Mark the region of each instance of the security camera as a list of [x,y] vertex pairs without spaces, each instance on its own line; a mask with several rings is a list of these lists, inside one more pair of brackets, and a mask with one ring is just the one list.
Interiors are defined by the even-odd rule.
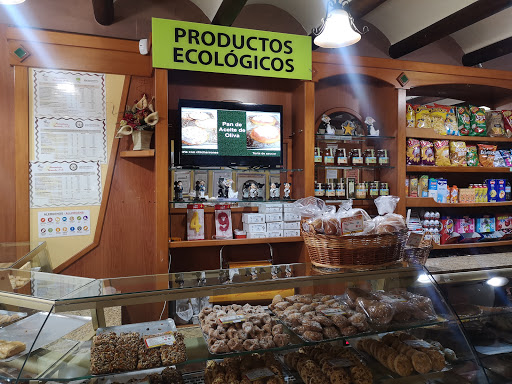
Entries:
[[140,54],[145,55],[146,55],[149,53],[148,46],[148,39],[141,39],[139,42],[139,50]]

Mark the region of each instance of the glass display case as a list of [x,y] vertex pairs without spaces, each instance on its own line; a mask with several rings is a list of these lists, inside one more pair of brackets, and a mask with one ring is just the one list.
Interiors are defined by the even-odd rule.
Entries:
[[[16,270],[2,270],[0,300],[3,312],[19,313],[19,318],[0,328],[0,340],[24,342],[25,350],[0,360],[0,379],[16,381],[38,380],[64,382],[78,380],[96,380],[102,383],[136,381],[144,382],[195,383],[249,383],[251,378],[259,383],[310,383],[313,376],[321,383],[338,382],[377,383],[408,382],[480,383],[488,381],[471,345],[466,338],[458,318],[444,299],[433,279],[425,269],[389,267],[370,271],[349,271],[318,269],[309,264],[278,265],[96,280]],[[116,306],[139,308],[142,312],[149,304],[156,305],[162,314],[170,307],[171,318],[162,317],[153,322],[106,327],[104,309]],[[13,278],[26,279],[26,285],[15,289],[10,282]],[[251,293],[250,301],[232,302],[241,293]]]
[[33,270],[41,272],[52,272],[53,270],[50,260],[46,242],[30,242],[22,242],[0,243],[0,268],[8,268],[29,270]]
[[476,354],[485,370],[490,382],[495,383],[512,382],[512,268],[505,267],[453,273],[437,274],[433,275],[444,295],[463,325],[464,330],[475,350]]

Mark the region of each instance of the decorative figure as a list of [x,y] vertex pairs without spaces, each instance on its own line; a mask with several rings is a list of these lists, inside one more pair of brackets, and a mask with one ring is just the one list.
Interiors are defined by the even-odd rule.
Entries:
[[244,200],[248,200],[250,195],[250,190],[251,182],[249,181],[245,181],[247,182],[244,182],[242,190],[242,199]]
[[257,187],[256,183],[253,182],[250,184],[249,191],[249,199],[252,200],[256,200],[258,197],[258,185]]
[[270,186],[270,200],[279,200],[280,194],[280,189],[281,183],[276,183],[272,182]]
[[355,126],[353,122],[349,120],[346,120],[342,125],[343,130],[345,135],[350,135],[350,136],[354,135]]
[[329,126],[330,128],[330,120],[331,120],[329,116],[325,114],[323,114],[321,120],[321,122],[318,129],[318,134],[325,134]]
[[[206,194],[206,182],[203,180],[198,180],[200,181],[196,182],[196,192],[198,187],[198,182],[199,184],[199,200],[204,201],[206,201],[205,192]],[[197,192],[196,193],[196,198],[197,196]]]
[[174,184],[174,188],[175,200],[178,201],[184,201],[183,196],[183,188],[182,181],[175,181]]
[[353,135],[356,136],[363,136],[365,135],[363,127],[359,120],[355,119],[351,119],[352,122],[355,127],[355,129]]
[[367,126],[368,135],[371,136],[379,136],[380,134],[380,130],[377,130],[374,126],[374,122],[375,124],[376,120],[369,116],[365,118],[365,123]]
[[218,198],[228,198],[228,187],[226,183],[226,179],[222,177],[220,177],[218,183],[219,188],[218,191]]
[[260,200],[264,200],[265,198],[265,189],[264,191],[265,184],[259,183],[257,183],[257,198]]
[[285,182],[284,185],[284,192],[283,190],[284,195],[283,198],[286,199],[291,199],[291,183]]
[[228,179],[226,180],[228,199],[233,200],[239,199],[238,198],[238,192],[234,191],[232,187],[234,181],[232,179]]
[[198,179],[195,184],[195,200],[200,200],[200,182]]

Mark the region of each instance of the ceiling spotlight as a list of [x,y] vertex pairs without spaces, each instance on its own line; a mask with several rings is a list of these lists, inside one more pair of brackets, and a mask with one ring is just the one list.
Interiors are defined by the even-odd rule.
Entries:
[[20,4],[26,1],[24,0],[0,0],[0,5],[15,5]]
[[321,26],[313,29],[312,34],[314,37],[314,44],[320,47],[327,48],[338,48],[348,46],[357,43],[361,38],[361,34],[367,33],[368,29],[365,25],[362,32],[355,26],[353,18],[347,11],[345,7],[348,1],[339,0],[329,0],[327,4],[326,15],[322,20]]

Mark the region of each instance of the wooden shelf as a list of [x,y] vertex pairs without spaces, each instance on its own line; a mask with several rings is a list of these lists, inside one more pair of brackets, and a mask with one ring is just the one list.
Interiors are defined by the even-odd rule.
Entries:
[[[258,207],[256,206],[247,206],[245,207],[231,207],[231,212],[234,213],[238,212],[239,213],[258,213]],[[170,213],[173,214],[186,214],[187,212],[187,208],[170,208]],[[205,206],[204,208],[204,212],[207,213],[213,213],[215,212],[215,208],[211,206]],[[188,204],[194,204],[192,202]]]
[[473,243],[454,244],[440,245],[434,244],[433,249],[443,249],[441,250],[450,249],[474,248],[486,247],[501,246],[503,246],[512,245],[512,240],[505,240],[503,241],[493,241]]
[[121,150],[120,157],[125,158],[135,158],[150,157],[154,157],[155,155],[155,149],[150,149],[148,150],[128,151],[122,151]]
[[168,247],[172,249],[177,248],[184,248],[207,247],[218,247],[226,245],[246,245],[255,244],[278,243],[303,242],[302,237],[283,237],[281,238],[275,238],[241,239],[213,240],[182,241],[178,242],[170,242]]
[[498,142],[511,143],[512,139],[504,137],[490,137],[468,136],[464,136],[442,135],[435,133],[432,129],[414,128],[406,128],[406,136],[413,138],[420,138],[436,140],[449,140],[477,142]]
[[423,166],[407,165],[407,172],[430,173],[508,173],[512,172],[512,167],[469,167],[451,166],[447,167],[431,166]]
[[437,203],[434,199],[430,198],[421,198],[407,197],[406,200],[406,206],[409,207],[448,207],[452,208],[473,207],[495,207],[512,206],[512,201],[495,202],[479,203]]

